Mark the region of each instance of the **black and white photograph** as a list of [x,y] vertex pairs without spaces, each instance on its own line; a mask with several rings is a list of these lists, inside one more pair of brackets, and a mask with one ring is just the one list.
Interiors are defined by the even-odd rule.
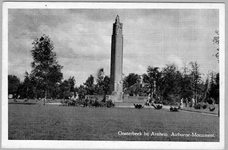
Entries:
[[140,148],[145,149],[192,148],[221,149],[224,145],[224,111],[225,87],[224,83],[225,75],[225,35],[225,5],[220,3],[126,3],[58,2],[54,3],[40,2],[4,2],[3,7],[3,15],[2,84],[6,86],[2,90],[2,145],[7,148]]

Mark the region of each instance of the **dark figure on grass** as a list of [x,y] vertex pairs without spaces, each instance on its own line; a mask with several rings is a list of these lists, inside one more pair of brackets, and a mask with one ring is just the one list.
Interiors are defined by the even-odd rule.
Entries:
[[198,103],[193,107],[196,109],[202,109],[200,108],[206,109],[208,106],[209,111],[214,111],[215,109],[214,99],[212,98],[211,97],[208,101],[207,99],[207,103],[203,102]]
[[215,100],[212,98],[210,98],[207,102],[209,105],[208,109],[210,110],[208,111],[214,111],[215,109]]
[[88,105],[89,100],[88,97],[84,100],[84,107],[87,107]]
[[135,108],[138,109],[142,109],[144,106],[140,104],[134,104]]
[[175,112],[179,111],[181,109],[181,105],[183,104],[179,103],[178,104],[177,106],[170,106],[170,111]]
[[156,104],[152,103],[151,106],[152,106],[156,109],[162,109],[162,104]]
[[178,112],[179,111],[178,107],[175,107],[171,106],[170,109],[171,112]]
[[47,104],[46,103],[46,98],[41,99],[43,100],[43,105]]
[[100,107],[101,106],[98,100],[98,98],[96,98],[94,102],[94,105],[92,106],[96,107]]

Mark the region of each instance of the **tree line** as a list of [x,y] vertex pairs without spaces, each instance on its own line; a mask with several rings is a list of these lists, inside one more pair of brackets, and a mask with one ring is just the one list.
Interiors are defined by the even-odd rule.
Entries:
[[212,72],[206,75],[206,76],[199,72],[199,66],[197,62],[190,62],[188,65],[180,69],[179,70],[175,64],[169,64],[162,68],[154,67],[149,65],[145,74],[139,75],[134,73],[130,73],[129,75],[124,78],[124,93],[131,95],[145,95],[152,94],[153,98],[159,100],[164,102],[162,103],[171,103],[180,102],[181,99],[189,99],[193,98],[199,102],[205,102],[210,99],[213,99],[217,104],[219,101],[219,73]]
[[81,98],[82,97],[89,94],[91,95],[95,93],[98,94],[107,94],[109,90],[110,78],[107,76],[103,76],[104,72],[102,68],[98,70],[96,84],[94,83],[95,79],[91,74],[84,84],[77,87],[75,86],[76,82],[75,77],[70,77],[64,80],[61,70],[63,67],[58,63],[56,55],[53,44],[51,40],[48,36],[44,35],[39,38],[35,39],[32,44],[33,46],[31,53],[33,60],[31,63],[32,70],[29,74],[26,70],[23,82],[15,75],[8,75],[8,94],[12,94],[13,98],[23,98],[31,99],[46,98],[44,99],[68,98],[72,96],[77,92],[79,92]]
[[[40,98],[57,99],[68,98],[78,93],[80,98],[82,98],[86,95],[104,95],[104,99],[107,94],[111,94],[110,89],[110,77],[105,75],[104,74],[104,68],[99,68],[96,76],[90,75],[82,85],[76,87],[76,81],[74,77],[70,77],[64,80],[61,70],[63,67],[58,62],[52,41],[48,36],[44,35],[39,38],[35,39],[32,44],[31,55],[33,59],[31,63],[32,72],[25,72],[24,80],[22,82],[16,75],[8,75],[8,94],[12,94],[13,98],[21,98],[36,99]],[[200,65],[196,62],[191,62],[187,65],[179,70],[175,64],[169,64],[162,68],[152,66],[148,66],[146,73],[139,75],[132,72],[123,79],[124,94],[135,95],[145,95],[152,94],[153,97],[167,102],[168,103],[178,101],[182,98],[193,98],[199,101],[204,101],[210,98],[214,99],[218,104],[219,100],[219,73],[212,72],[206,75],[206,77],[202,78],[202,74],[199,70]],[[219,36],[215,36],[213,40],[215,44],[219,44]],[[218,51],[216,54],[218,60]]]

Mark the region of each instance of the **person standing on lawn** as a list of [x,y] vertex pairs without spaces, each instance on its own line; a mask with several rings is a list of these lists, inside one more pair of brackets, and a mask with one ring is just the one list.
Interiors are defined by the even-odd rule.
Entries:
[[195,100],[196,99],[192,98],[192,107],[196,106],[195,105]]
[[181,107],[183,107],[183,99],[182,97],[180,104]]
[[79,96],[77,92],[76,91],[76,96],[75,100],[78,100],[79,98]]
[[188,97],[187,99],[186,97],[185,102],[186,107],[188,107]]

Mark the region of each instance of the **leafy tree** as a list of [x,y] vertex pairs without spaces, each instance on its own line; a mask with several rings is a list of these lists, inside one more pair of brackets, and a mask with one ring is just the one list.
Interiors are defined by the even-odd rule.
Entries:
[[25,88],[26,93],[25,91],[26,94],[26,98],[29,99],[30,95],[31,94],[29,94],[31,90],[30,91],[31,87],[30,89],[31,85],[31,82],[29,76],[29,74],[26,70],[25,75],[25,76],[23,84]]
[[214,99],[216,103],[219,103],[219,73],[213,74],[215,73],[211,73],[210,88],[208,92],[209,96],[209,97]]
[[44,35],[39,38],[33,41],[35,42],[31,43],[33,44],[33,48],[31,51],[32,56],[33,58],[33,62],[31,63],[32,69],[32,74],[41,81],[41,87],[45,88],[44,89],[44,95],[45,99],[46,99],[48,95],[48,91],[51,91],[54,85],[60,82],[62,78],[62,74],[61,72],[62,66],[58,64],[57,60],[56,59],[56,53],[52,50],[54,49],[53,44],[48,36]]
[[85,98],[85,96],[87,92],[84,86],[82,85],[81,85],[77,88],[76,89],[77,93],[78,91],[79,99],[81,99]]
[[217,31],[215,31],[216,35],[213,39],[213,43],[217,45],[218,45],[217,51],[215,55],[215,56],[219,62],[219,31],[215,30]]
[[181,93],[181,98],[185,98],[183,99],[187,98],[190,99],[188,98],[192,97],[193,94],[191,84],[191,77],[188,75],[183,75],[180,83],[181,90],[180,93],[181,91],[180,95]]
[[14,99],[18,96],[17,95],[18,88],[20,84],[20,80],[17,76],[13,75],[8,75],[8,94],[12,94]]
[[105,97],[106,96],[110,90],[110,85],[111,81],[110,77],[106,76],[105,75],[102,85],[101,83],[102,87],[102,88],[104,92]]
[[70,85],[70,92],[73,92],[74,94],[75,90],[74,91],[75,87],[76,80],[73,78],[75,77],[69,77],[68,81]]
[[181,90],[180,81],[181,83],[182,76],[181,72],[177,70],[177,66],[176,68],[175,64],[169,64],[171,65],[167,65],[164,69],[163,67],[162,74],[162,82],[161,86],[162,92],[161,92],[164,99],[172,103],[174,103],[180,100]]
[[204,86],[203,93],[201,101],[203,102],[207,102],[206,101],[208,97],[210,88],[209,77],[207,76]]
[[93,95],[95,91],[94,87],[95,88],[94,82],[94,78],[91,74],[87,79],[85,83],[84,82],[85,87],[85,91],[86,90],[88,95]]
[[102,82],[104,80],[105,74],[104,75],[104,70],[105,69],[101,68],[97,71],[97,83]]
[[190,70],[189,70],[187,66],[185,66],[183,67],[182,78],[180,84],[181,89],[180,93],[181,91],[181,98],[185,98],[184,99],[192,97],[193,94],[191,85],[191,81],[192,79],[190,75],[188,74]]
[[34,94],[34,98],[37,99],[43,97],[44,97],[44,91],[45,91],[42,78],[38,77],[40,76],[35,76],[35,74],[31,73],[30,76],[29,75],[31,85],[33,85],[32,88]]
[[23,82],[21,82],[18,88],[18,92],[17,90],[18,96],[20,96],[20,98],[24,98],[28,99],[33,98],[35,97],[34,92],[34,88],[33,83],[31,79],[31,74],[30,74],[26,71],[25,73]]
[[162,75],[160,71],[159,72],[159,67],[156,67],[148,66],[147,70],[147,74],[143,74],[143,81],[146,85],[147,84],[148,87],[150,91],[150,93],[153,93],[154,98],[155,96],[156,95],[160,95],[161,79],[161,75]]
[[17,97],[20,99],[27,98],[26,91],[26,89],[23,83],[24,82],[21,82],[18,87],[17,93]]
[[142,87],[142,84],[139,82],[136,83],[128,88],[126,89],[125,93],[128,93],[130,95],[142,95],[142,94],[144,91]]
[[60,85],[62,83],[57,83],[55,84],[54,84],[52,88],[50,90],[49,97],[53,98],[51,99],[62,98],[61,96],[61,92]]
[[140,75],[134,73],[130,73],[129,75],[124,78],[123,85],[125,93],[127,93],[131,95],[135,94],[136,95],[141,94],[141,82],[140,84],[141,79]]
[[130,73],[129,75],[125,77],[123,82],[124,86],[124,88],[128,88],[139,82],[140,82],[140,76],[139,75],[134,73]]
[[68,80],[64,80],[64,81],[60,83],[60,88],[61,96],[59,97],[63,98],[67,98],[71,97],[71,93],[70,90],[71,86]]
[[97,78],[96,76],[97,80],[96,78],[97,85],[96,83],[95,88],[96,93],[100,95],[104,94],[103,87],[103,83],[105,75],[104,73],[104,69],[103,68],[99,68],[101,69],[98,69],[97,74]]
[[75,94],[75,90],[74,85],[75,87],[75,81],[74,77],[69,77],[68,79],[63,81],[63,82],[60,83],[59,87],[60,93],[60,97],[63,98],[67,98],[71,97]]
[[104,70],[102,67],[100,70],[99,68],[97,75],[97,79],[96,90],[98,94],[103,94],[104,96],[103,100],[105,101],[105,98],[108,93],[109,91],[110,93],[110,84],[111,80],[110,77],[109,77],[104,74]]
[[189,64],[191,68],[191,72],[190,74],[192,81],[191,79],[191,84],[193,92],[193,96],[197,103],[198,97],[200,95],[201,89],[200,91],[200,86],[199,86],[201,82],[201,73],[199,71],[199,66],[197,62],[190,62]]

